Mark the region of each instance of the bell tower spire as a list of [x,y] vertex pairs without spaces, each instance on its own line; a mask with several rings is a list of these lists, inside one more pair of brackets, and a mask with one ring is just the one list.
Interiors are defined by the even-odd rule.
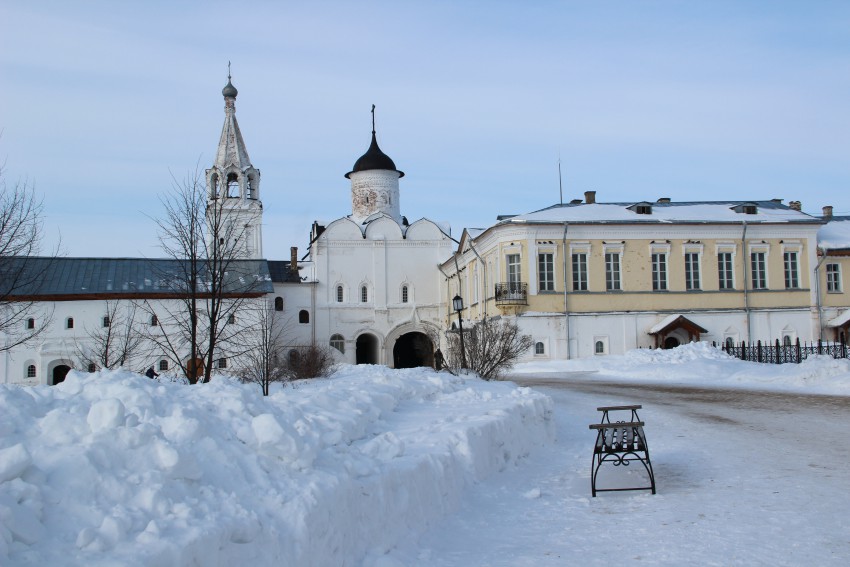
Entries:
[[228,226],[227,234],[238,242],[235,250],[241,258],[262,259],[262,204],[260,200],[260,171],[253,167],[235,115],[235,102],[238,92],[232,83],[230,64],[228,61],[228,80],[222,91],[225,103],[225,119],[213,166],[206,170],[206,177],[208,201],[207,216],[208,225],[212,226],[212,222],[221,223],[210,217],[218,213]]

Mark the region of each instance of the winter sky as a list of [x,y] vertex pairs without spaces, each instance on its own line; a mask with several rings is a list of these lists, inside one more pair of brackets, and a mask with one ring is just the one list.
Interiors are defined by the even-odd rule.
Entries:
[[73,256],[160,256],[153,218],[161,212],[158,196],[192,171],[210,167],[224,118],[222,92],[231,60],[238,118],[253,164],[262,171],[265,256],[287,260],[290,245],[305,249],[310,223],[350,214],[349,182],[343,176],[369,145],[371,104],[377,104],[378,143],[406,175],[401,181],[401,212],[412,221],[422,217],[450,222],[456,239],[464,227],[487,227],[498,214],[530,212],[559,202],[558,160],[560,155],[564,202],[596,189],[599,201],[758,199],[801,200],[804,211],[819,214],[823,205],[835,205],[835,214],[850,214],[850,5],[840,1],[772,2],[603,2],[231,2],[64,2],[0,0],[0,152],[7,181],[26,180],[44,197],[47,248],[61,235],[63,253]]

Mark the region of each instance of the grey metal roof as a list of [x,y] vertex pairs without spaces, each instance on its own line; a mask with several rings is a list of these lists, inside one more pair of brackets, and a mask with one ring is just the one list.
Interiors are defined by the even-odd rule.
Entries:
[[[24,257],[4,260],[0,274],[0,295],[23,296],[84,296],[96,295],[135,296],[172,296],[184,293],[189,264],[186,260],[134,258],[66,258]],[[229,262],[225,274],[224,293],[241,294],[271,293],[273,288],[267,260],[238,260]],[[205,291],[209,286],[206,267],[202,264],[196,286],[199,291]],[[21,270],[26,271],[29,275],[21,280],[20,284],[10,283],[12,279],[9,275]]]
[[291,261],[276,261],[268,260],[268,268],[272,281],[276,283],[284,283],[288,282],[292,283],[301,282],[298,272],[294,273],[290,270]]

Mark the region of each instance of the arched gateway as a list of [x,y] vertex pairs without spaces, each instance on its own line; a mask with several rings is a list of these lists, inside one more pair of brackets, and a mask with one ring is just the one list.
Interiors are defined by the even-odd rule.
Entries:
[[369,333],[364,333],[357,337],[356,344],[356,364],[378,364],[378,338]]
[[60,383],[64,381],[68,373],[72,368],[68,365],[60,364],[53,369],[52,374],[52,384],[55,385]]
[[409,332],[402,335],[397,339],[393,348],[393,359],[395,368],[409,368],[425,366],[433,367],[434,361],[434,349],[432,341],[426,334],[419,332]]

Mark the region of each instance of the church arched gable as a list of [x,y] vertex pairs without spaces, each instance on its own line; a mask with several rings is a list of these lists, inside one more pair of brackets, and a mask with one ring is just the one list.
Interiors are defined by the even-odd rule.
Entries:
[[346,216],[330,223],[319,238],[327,240],[361,240],[363,237],[363,232],[359,226]]
[[432,221],[423,218],[414,222],[408,227],[405,236],[408,240],[440,240],[447,237],[439,227]]
[[365,234],[367,239],[374,240],[402,240],[403,236],[401,228],[395,221],[388,217],[383,216],[367,224]]

